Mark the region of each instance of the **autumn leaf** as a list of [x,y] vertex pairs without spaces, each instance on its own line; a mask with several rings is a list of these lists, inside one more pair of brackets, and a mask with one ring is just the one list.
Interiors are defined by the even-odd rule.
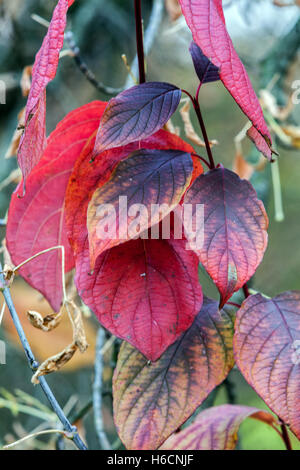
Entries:
[[101,324],[117,337],[124,339],[136,347],[150,360],[155,361],[192,323],[202,304],[202,290],[198,280],[198,263],[197,256],[192,252],[185,249],[186,242],[182,240],[143,240],[139,239],[130,241],[106,251],[97,258],[96,264],[91,274],[88,244],[76,263],[76,272],[75,281],[79,295],[98,318]]
[[[101,115],[105,109],[106,103],[100,102],[93,102],[70,113],[62,120],[53,133],[49,136],[48,143],[41,160],[27,180],[27,189],[26,194],[22,199],[18,198],[18,189],[12,194],[8,217],[6,237],[8,249],[16,266],[43,250],[60,245],[65,246],[65,272],[71,270],[74,266],[73,254],[67,238],[65,225],[64,200],[68,180],[75,162],[81,153],[91,135],[96,132]],[[41,292],[47,299],[55,311],[59,310],[62,299],[62,265],[61,250],[56,250],[42,255],[31,261],[19,270],[20,273],[29,284]]]
[[201,83],[202,84],[216,81],[220,80],[219,72],[219,68],[214,65],[209,58],[205,56],[199,46],[193,41],[192,41],[189,49],[193,62],[196,73]]
[[41,47],[36,56],[32,71],[32,82],[26,106],[25,119],[25,127],[23,135],[21,139],[18,151],[18,162],[23,174],[23,193],[25,189],[26,180],[32,170],[42,157],[44,149],[46,145],[45,123],[46,115],[46,88],[48,84],[55,77],[59,59],[59,54],[63,44],[64,36],[64,32],[66,25],[66,16],[69,7],[75,0],[59,0],[53,14],[48,31],[44,39]]
[[159,82],[148,82],[131,88],[122,92],[114,98],[110,100],[100,123],[93,154],[93,158],[101,152],[108,149],[128,144],[135,141],[147,138],[156,132],[164,126],[178,107],[181,97],[181,89],[167,83]]
[[[230,170],[222,168],[218,168],[199,176],[187,192],[184,198],[184,204],[193,204],[193,218],[195,212],[196,204],[204,204],[204,239],[202,247],[195,246],[192,234],[187,230],[186,236],[192,242],[191,246],[198,255],[200,261],[219,289],[221,296],[221,306],[223,306],[233,293],[238,290],[251,278],[261,261],[267,246],[267,235],[268,219],[263,204],[257,197],[255,190],[249,182],[242,180]],[[186,225],[192,227],[192,221],[187,220]]]
[[[112,172],[118,163],[140,148],[155,150],[159,149],[164,150],[174,149],[188,153],[194,153],[194,149],[176,135],[162,130],[144,140],[124,146],[109,150],[104,152],[97,158],[93,164],[90,163],[91,153],[91,147],[94,145],[95,139],[91,140],[90,145],[85,148],[81,155],[77,160],[73,170],[67,190],[66,197],[66,216],[68,235],[72,245],[75,257],[77,257],[85,247],[88,234],[87,229],[87,211],[89,203],[97,187],[102,187],[110,179]],[[192,181],[200,174],[204,172],[198,158],[192,157],[194,167]]]
[[[191,180],[193,171],[193,163],[189,153],[175,150],[150,150],[144,149],[135,152],[117,165],[109,180],[95,191],[88,206],[87,221],[89,236],[91,267],[94,267],[97,257],[107,249],[134,238],[153,225],[157,224],[178,205]],[[113,229],[111,235],[104,229],[111,225]],[[122,201],[126,198],[126,207],[122,207]],[[100,208],[107,207],[112,208],[108,211]],[[141,209],[142,204],[145,211]]]
[[[90,153],[87,149],[77,161],[68,186],[66,198],[66,216],[69,238],[73,248],[76,260],[76,282],[79,293],[83,299],[99,318],[100,322],[117,335],[136,345],[152,360],[157,359],[168,346],[177,338],[180,333],[190,326],[202,303],[202,294],[197,275],[197,260],[193,253],[185,250],[185,240],[133,240],[105,252],[98,258],[92,274],[90,268],[88,235],[87,228],[87,211],[88,205],[96,188],[103,185],[110,177],[115,165],[141,146],[150,149],[177,149],[190,153],[193,148],[176,136],[164,131],[160,131],[148,139],[128,146],[106,151],[91,165],[90,160]],[[201,166],[196,166],[193,177],[203,171]],[[145,324],[150,326],[153,330],[152,334],[145,330]],[[116,292],[118,280],[118,276],[121,281]],[[131,301],[127,300],[131,291],[132,293]],[[160,288],[160,283],[164,285],[164,289]]]
[[225,379],[233,365],[232,341],[233,329],[231,317],[225,310],[219,311],[217,302],[210,299],[204,299],[203,305],[192,326],[171,346],[166,351],[157,362],[148,364],[144,356],[127,343],[123,343],[119,355],[113,382],[114,408],[115,421],[119,435],[127,449],[155,449],[184,423],[215,387]]
[[300,388],[300,376],[299,372],[300,356],[300,291],[290,291],[281,294],[271,299],[266,298],[259,294],[248,297],[238,311],[235,328],[234,347],[236,362],[247,381],[256,391],[273,411],[288,425],[298,438],[300,438],[300,404],[299,400]]
[[237,434],[240,426],[245,419],[249,417],[256,419],[272,426],[277,423],[275,419],[269,412],[246,406],[232,405],[222,405],[210,408],[203,411],[197,416],[193,424],[176,434],[174,434],[162,445],[161,450],[234,450],[238,439]]
[[192,32],[194,40],[203,52],[219,70],[220,79],[233,97],[242,110],[253,124],[252,128],[248,132],[249,137],[253,140],[258,149],[270,160],[272,159],[272,142],[270,133],[265,122],[262,110],[247,73],[237,53],[234,48],[232,41],[227,31],[225,21],[222,5],[222,0],[199,0],[196,2],[192,0],[179,0],[184,15],[188,25]]

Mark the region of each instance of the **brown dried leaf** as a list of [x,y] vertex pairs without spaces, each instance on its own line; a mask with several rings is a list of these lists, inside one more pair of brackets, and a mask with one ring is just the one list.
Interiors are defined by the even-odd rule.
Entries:
[[30,94],[29,93],[31,87],[32,67],[33,66],[25,66],[23,70],[21,79],[20,84],[23,96],[26,97]]
[[27,311],[27,316],[31,324],[36,328],[40,329],[45,332],[47,332],[51,331],[58,326],[61,320],[62,316],[64,312],[64,308],[63,308],[57,313],[50,314],[43,318],[41,314],[38,312],[31,310]]
[[282,128],[282,129],[284,133],[292,139],[292,146],[296,148],[300,148],[300,127],[290,125],[288,126]]
[[19,112],[18,117],[18,125],[14,133],[10,144],[5,156],[6,159],[16,156],[20,141],[22,135],[24,130],[25,122],[25,108],[24,108]]
[[[188,101],[181,107],[180,112],[180,114],[182,118],[184,125],[184,130],[187,138],[193,142],[195,144],[201,147],[205,147],[205,143],[198,135],[194,129],[190,116],[190,102]],[[212,140],[209,142],[211,147],[218,144],[218,140]]]
[[73,330],[74,338],[74,342],[82,354],[83,353],[87,350],[88,346],[83,322],[82,318],[82,314],[80,308],[72,301],[67,303],[71,308],[71,312],[73,319],[73,324],[74,332]]
[[237,151],[235,157],[233,164],[233,171],[242,179],[250,180],[250,179],[254,172],[254,167],[247,162],[240,151]]
[[267,89],[261,89],[260,92],[260,101],[263,107],[269,111],[273,117],[277,119],[282,121],[286,120],[291,113],[294,107],[293,99],[292,98],[292,94],[289,98],[286,106],[282,107],[278,106],[276,97]]
[[76,344],[72,343],[73,344],[68,345],[64,350],[57,354],[45,360],[39,367],[33,376],[31,380],[32,384],[39,384],[39,377],[49,374],[62,368],[66,363],[70,361],[73,356],[78,348]]
[[166,9],[169,15],[171,21],[175,21],[180,17],[182,13],[180,5],[178,1],[179,0],[165,0]]
[[6,282],[6,285],[9,286],[13,283],[15,275],[15,273],[14,269],[11,265],[5,264],[3,270],[3,275]]

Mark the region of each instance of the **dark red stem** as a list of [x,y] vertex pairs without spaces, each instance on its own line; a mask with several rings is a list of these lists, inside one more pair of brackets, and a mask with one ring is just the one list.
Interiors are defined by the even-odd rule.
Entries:
[[244,284],[243,289],[244,294],[245,298],[248,298],[250,295],[249,290],[247,284]]
[[137,52],[139,69],[139,83],[141,84],[146,82],[145,67],[144,49],[143,38],[143,26],[141,6],[141,0],[134,0],[135,13],[136,35]]
[[241,305],[234,302],[229,302],[231,301],[227,302],[227,304],[234,306],[238,308],[242,307],[241,306]]
[[282,438],[285,444],[286,448],[286,450],[293,450],[292,447],[290,439],[288,433],[287,429],[284,423],[280,420],[281,429],[282,433]]
[[209,159],[210,164],[210,168],[213,169],[215,168],[215,164],[212,153],[207,133],[204,121],[202,115],[199,103],[198,98],[194,98],[190,93],[185,90],[182,90],[191,100],[196,114],[198,119],[198,120],[204,140],[208,157]]
[[193,153],[191,155],[198,158],[210,169],[211,169],[210,163],[205,160],[206,159],[197,154]]

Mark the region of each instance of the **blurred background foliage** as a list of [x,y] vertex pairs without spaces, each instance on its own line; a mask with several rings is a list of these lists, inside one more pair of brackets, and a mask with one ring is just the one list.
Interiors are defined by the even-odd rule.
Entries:
[[[242,176],[248,176],[266,205],[270,220],[269,245],[266,255],[252,282],[252,288],[271,296],[288,289],[300,289],[300,251],[299,246],[300,220],[299,216],[300,202],[299,176],[300,172],[300,104],[291,107],[282,121],[275,112],[284,111],[291,95],[293,82],[300,79],[300,10],[297,6],[275,7],[270,0],[224,0],[226,20],[237,50],[247,66],[256,90],[267,89],[270,94],[262,95],[279,153],[280,191],[277,169],[271,172],[270,165],[264,165],[250,142],[243,141],[238,157],[234,139],[246,123],[246,119],[221,83],[206,85],[201,92],[201,104],[210,138],[218,140],[219,144],[214,149],[215,160],[230,168],[235,167]],[[16,180],[5,186],[1,184],[17,166],[15,158],[4,159],[17,123],[17,115],[25,104],[19,84],[24,67],[31,64],[45,34],[45,26],[33,19],[34,14],[49,22],[56,0],[0,0],[0,80],[4,81],[7,89],[6,104],[0,104],[0,217],[5,216]],[[68,30],[72,31],[81,56],[98,80],[112,87],[123,87],[128,74],[120,55],[125,54],[130,64],[135,56],[133,1],[129,0],[76,0],[68,15]],[[53,417],[38,387],[33,388],[30,382],[30,372],[6,311],[0,330],[0,339],[5,339],[7,347],[6,365],[0,365],[0,446],[13,441],[33,431],[48,428],[53,422]],[[77,354],[64,370],[49,376],[49,381],[59,402],[64,406],[71,419],[75,420],[91,449],[100,448],[95,431],[91,398],[94,375],[95,339],[98,324],[91,315],[86,321],[87,336],[91,347],[85,355]],[[151,51],[147,59],[148,80],[168,81],[195,93],[197,80],[188,51],[191,36],[181,16],[175,20],[165,11]],[[95,99],[107,100],[111,97],[96,90],[86,79],[67,53],[61,60],[56,78],[47,88],[47,129],[49,134],[68,111]],[[51,311],[46,302],[19,278],[11,289],[21,319],[37,357],[42,360],[59,351],[69,342],[71,331],[67,321],[48,334],[35,330],[26,319],[26,310],[37,310],[45,315]],[[278,436],[265,425],[249,419],[241,428],[239,449],[283,449],[282,444]],[[108,437],[115,449],[119,446],[112,419],[111,378],[119,343],[117,342],[104,354],[103,393],[103,419]],[[234,368],[228,382],[217,390],[216,404],[233,399],[236,403],[267,408]],[[21,444],[20,449],[59,448],[62,444],[61,440],[49,436]],[[216,298],[216,290],[201,268],[200,278],[206,294]],[[146,28],[153,4],[152,0],[143,0],[143,12]],[[278,222],[280,206],[273,201],[282,194],[284,220]],[[181,137],[185,138],[181,116],[177,113],[172,123],[180,128]],[[277,103],[280,108],[270,106],[270,96]],[[197,124],[192,115],[192,121],[197,131]],[[5,237],[5,230],[1,229],[1,238]]]

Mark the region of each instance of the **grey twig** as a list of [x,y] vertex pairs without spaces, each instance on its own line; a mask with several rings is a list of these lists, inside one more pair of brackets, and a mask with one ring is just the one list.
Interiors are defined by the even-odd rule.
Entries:
[[[154,41],[156,37],[163,17],[164,5],[164,0],[153,0],[153,5],[148,25],[145,32],[144,39],[144,48],[145,58],[149,54],[153,45]],[[131,66],[132,75],[137,77],[138,71],[138,60],[137,56],[136,56]],[[129,88],[135,84],[131,75],[129,75],[127,79],[124,87],[125,89]]]
[[73,55],[74,60],[80,71],[84,74],[87,79],[97,90],[109,95],[115,95],[121,92],[124,88],[113,88],[102,83],[97,80],[93,72],[89,69],[87,65],[82,59],[80,55],[80,48],[76,45],[72,31],[65,32],[65,38],[71,51]]
[[[26,355],[30,366],[33,371],[37,369],[39,365],[35,358],[25,334],[17,313],[10,293],[10,289],[6,286],[6,282],[3,275],[3,270],[0,262],[0,280],[1,290],[13,321]],[[64,430],[71,435],[74,443],[78,449],[83,450],[87,449],[80,437],[75,426],[72,426],[70,422],[65,415],[62,409],[56,399],[45,378],[40,376],[39,381],[40,385],[50,404],[62,424]]]
[[95,363],[95,375],[93,387],[93,397],[94,419],[95,426],[101,448],[103,450],[111,450],[111,447],[104,430],[102,410],[102,400],[103,392],[102,388],[103,360],[103,354],[102,350],[104,345],[105,337],[105,331],[100,327],[97,334],[96,348]]

